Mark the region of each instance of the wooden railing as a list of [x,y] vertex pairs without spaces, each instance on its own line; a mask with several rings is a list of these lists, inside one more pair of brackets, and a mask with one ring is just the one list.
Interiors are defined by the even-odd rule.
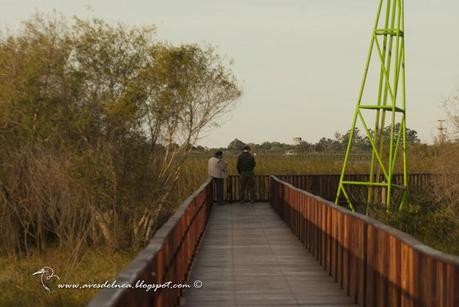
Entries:
[[[293,185],[298,188],[312,193],[334,202],[339,183],[340,175],[319,175],[309,174],[307,175],[276,175],[276,177]],[[263,202],[267,202],[270,198],[269,179],[270,175],[257,175],[255,178],[255,195],[256,201]],[[425,174],[410,174],[408,179],[410,183],[410,191],[413,193],[426,188],[434,177],[439,175]],[[239,190],[239,176],[230,176],[226,179],[225,198],[226,202],[235,202],[240,201]],[[352,174],[345,176],[346,180],[357,181],[368,181],[369,175]],[[394,179],[397,184],[402,182],[402,175],[395,175]]]
[[156,291],[148,291],[144,288],[135,288],[136,282],[141,281],[145,284],[163,284],[169,281],[179,284],[184,284],[195,250],[203,232],[211,209],[212,197],[211,181],[207,180],[198,190],[179,206],[175,213],[156,233],[146,248],[138,254],[134,260],[116,277],[117,285],[131,285],[131,288],[106,289],[99,292],[97,296],[87,305],[92,307],[109,306],[155,306],[159,307],[166,306],[174,306],[178,305],[181,289],[165,288],[160,288]]
[[452,307],[459,306],[459,257],[444,254],[428,247],[408,235],[368,217],[351,212],[324,199],[299,189],[275,177],[270,178],[271,204],[277,212],[322,266],[360,306],[419,306]]

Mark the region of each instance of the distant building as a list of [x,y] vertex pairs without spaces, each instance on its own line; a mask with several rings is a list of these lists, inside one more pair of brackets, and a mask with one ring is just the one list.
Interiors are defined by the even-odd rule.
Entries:
[[294,137],[293,140],[293,144],[296,145],[300,145],[302,141],[302,138],[300,137]]

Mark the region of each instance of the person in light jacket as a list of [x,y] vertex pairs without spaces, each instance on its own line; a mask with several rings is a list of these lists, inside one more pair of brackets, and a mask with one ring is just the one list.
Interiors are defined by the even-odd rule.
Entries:
[[224,178],[226,178],[228,174],[227,169],[227,163],[223,159],[223,151],[217,151],[208,161],[208,172],[209,176],[213,178],[214,190],[215,195],[216,193],[216,199],[218,204],[223,204],[224,196]]

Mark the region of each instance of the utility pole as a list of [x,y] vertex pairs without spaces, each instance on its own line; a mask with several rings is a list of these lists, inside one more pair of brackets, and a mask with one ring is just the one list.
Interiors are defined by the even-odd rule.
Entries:
[[446,127],[443,126],[443,125],[445,122],[445,120],[438,120],[439,124],[438,129],[438,133],[437,142],[441,145],[442,143],[443,145],[445,141],[446,131]]
[[[338,204],[343,198],[351,209],[355,209],[352,192],[358,187],[367,187],[366,200],[359,201],[359,205],[366,205],[367,214],[370,205],[383,204],[389,210],[392,206],[401,209],[406,201],[408,193],[407,161],[406,113],[405,70],[405,49],[404,0],[380,0],[377,12],[376,21],[372,32],[369,52],[362,82],[352,123],[352,127],[342,169],[337,195],[335,202]],[[345,180],[345,176],[352,151],[352,143],[357,126],[363,127],[372,149],[372,157],[369,172],[369,180],[355,181]],[[403,178],[400,182],[394,183],[394,175],[397,159],[402,161]],[[374,79],[378,81],[377,86],[378,90],[373,93],[365,90],[372,87],[367,85],[367,82],[372,80],[370,74],[375,73]],[[396,202],[392,197],[397,194]],[[375,67],[370,67],[373,62]]]

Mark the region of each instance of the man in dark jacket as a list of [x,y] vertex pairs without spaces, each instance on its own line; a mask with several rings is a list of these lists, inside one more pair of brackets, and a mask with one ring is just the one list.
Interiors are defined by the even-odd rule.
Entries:
[[239,156],[237,162],[237,170],[240,176],[240,198],[241,202],[247,201],[247,193],[249,200],[253,203],[255,200],[255,184],[254,169],[256,165],[255,159],[251,153],[250,154],[251,148],[247,145],[243,148],[243,152]]

